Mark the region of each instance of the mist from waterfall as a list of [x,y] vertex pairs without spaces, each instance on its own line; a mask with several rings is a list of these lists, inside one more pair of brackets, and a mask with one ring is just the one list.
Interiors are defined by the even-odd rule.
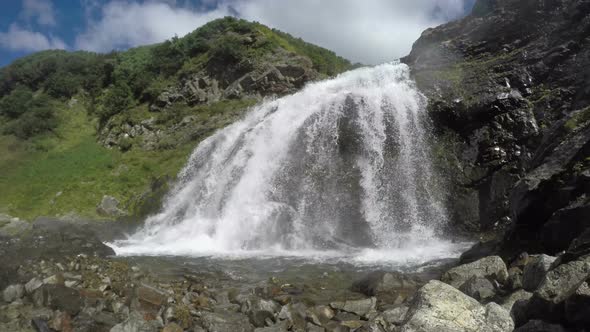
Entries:
[[398,62],[350,71],[332,79],[307,85],[301,92],[278,99],[265,101],[251,109],[245,118],[221,130],[201,143],[192,154],[175,187],[166,198],[161,212],[148,218],[144,227],[127,239],[110,244],[120,255],[240,255],[335,256],[361,260],[432,259],[446,257],[455,251],[455,245],[442,239],[441,232],[447,221],[441,177],[435,173],[432,161],[425,99],[419,92],[410,78],[408,67]]

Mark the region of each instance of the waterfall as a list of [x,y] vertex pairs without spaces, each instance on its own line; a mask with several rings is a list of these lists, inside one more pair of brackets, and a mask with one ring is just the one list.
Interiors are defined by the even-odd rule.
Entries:
[[260,253],[351,252],[358,250],[431,250],[435,243],[439,243],[441,230],[447,220],[438,177],[432,166],[425,109],[426,101],[410,79],[408,66],[397,63],[390,63],[368,68],[360,68],[340,75],[336,78],[307,85],[301,92],[278,99],[267,100],[252,108],[245,118],[221,130],[201,143],[192,154],[175,187],[166,198],[161,212],[148,218],[143,228],[128,238],[111,244],[118,254],[153,254],[198,255],[244,252]]

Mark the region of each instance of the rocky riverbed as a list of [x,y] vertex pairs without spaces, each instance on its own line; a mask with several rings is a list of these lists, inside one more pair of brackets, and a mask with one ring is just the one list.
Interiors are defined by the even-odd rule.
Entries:
[[104,237],[114,237],[126,229],[115,224],[77,223],[40,219],[18,233],[9,235],[3,227],[0,249],[2,269],[0,284],[2,291],[0,310],[0,331],[7,331],[351,331],[511,331],[517,326],[517,331],[578,331],[590,325],[587,312],[590,307],[590,256],[575,257],[520,254],[514,261],[506,261],[497,255],[475,259],[482,246],[477,246],[462,257],[461,261],[449,261],[415,272],[381,271],[377,268],[356,269],[346,265],[292,263],[290,269],[272,265],[273,258],[262,264],[271,265],[265,272],[253,273],[262,268],[251,261],[248,268],[238,263],[225,263],[232,268],[219,269],[220,263],[169,257],[116,257],[111,249],[103,244]]

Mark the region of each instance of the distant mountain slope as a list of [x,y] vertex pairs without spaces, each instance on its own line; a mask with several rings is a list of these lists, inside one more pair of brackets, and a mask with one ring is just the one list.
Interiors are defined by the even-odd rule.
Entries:
[[182,38],[173,38],[163,43],[106,54],[83,52],[45,51],[21,58],[0,70],[0,213],[29,218],[41,215],[58,215],[71,214],[97,218],[96,207],[104,195],[113,196],[121,202],[107,217],[137,215],[149,212],[164,191],[168,180],[174,177],[195,145],[214,131],[236,120],[245,110],[263,97],[295,92],[307,82],[334,75],[351,68],[350,62],[325,49],[260,24],[228,17],[208,23]]

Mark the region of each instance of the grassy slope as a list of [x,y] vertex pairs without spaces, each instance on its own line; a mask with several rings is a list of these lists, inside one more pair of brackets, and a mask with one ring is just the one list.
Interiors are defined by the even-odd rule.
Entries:
[[[84,52],[44,51],[20,59],[0,70],[0,98],[7,96],[16,86],[23,85],[35,93],[50,92],[52,87],[62,88],[70,83],[75,85],[69,91],[86,91],[76,99],[95,102],[91,110],[85,108],[82,103],[69,107],[66,103],[70,95],[59,92],[52,95],[58,126],[51,132],[24,139],[1,134],[9,119],[0,115],[0,212],[30,220],[38,216],[65,216],[71,214],[89,218],[97,218],[96,207],[103,195],[111,195],[117,198],[127,210],[137,213],[136,198],[146,191],[154,180],[166,176],[175,177],[198,141],[239,118],[246,107],[253,105],[253,100],[234,100],[193,107],[176,104],[171,111],[156,114],[149,112],[147,104],[165,88],[185,75],[203,70],[221,49],[228,51],[240,49],[242,58],[263,58],[281,48],[289,52],[308,57],[321,76],[330,76],[351,68],[350,63],[332,52],[257,23],[227,18],[211,22],[183,38],[133,49],[124,52],[103,55]],[[134,90],[133,100],[125,110],[109,116],[110,121],[118,124],[133,123],[152,117],[162,126],[171,126],[189,115],[195,116],[197,125],[189,143],[176,147],[177,136],[185,133],[169,134],[168,141],[160,141],[156,151],[145,151],[134,147],[125,152],[105,148],[97,143],[97,128],[105,92],[111,86],[121,83]],[[257,34],[257,46],[246,45],[241,42],[231,43],[236,31],[244,35]]]
[[65,215],[71,213],[87,217],[97,217],[95,209],[103,195],[108,194],[125,201],[142,192],[147,188],[153,178],[165,175],[174,176],[180,169],[195,144],[189,144],[174,150],[146,151],[133,150],[125,153],[115,150],[106,149],[98,144],[95,137],[95,121],[88,117],[84,108],[79,104],[70,109],[65,106],[59,111],[60,123],[55,135],[46,135],[27,142],[20,141],[10,136],[0,136],[0,185],[0,211],[23,218],[33,218],[40,215]]

